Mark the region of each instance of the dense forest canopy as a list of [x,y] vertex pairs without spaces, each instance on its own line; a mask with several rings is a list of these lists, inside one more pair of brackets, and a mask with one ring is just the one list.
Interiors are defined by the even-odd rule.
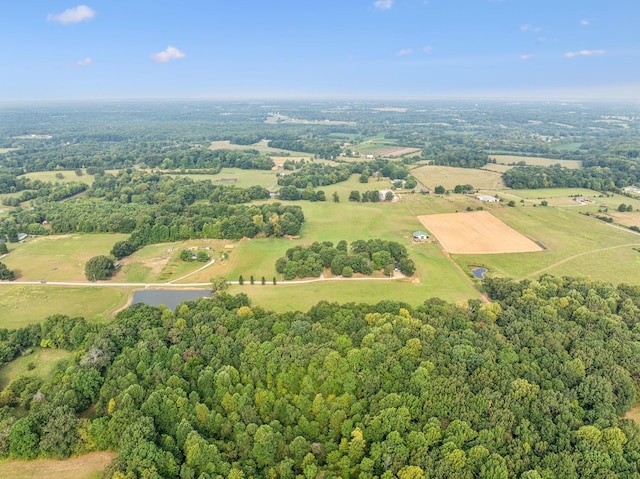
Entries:
[[[0,331],[0,352],[6,361],[31,344],[71,349],[75,354],[46,381],[19,376],[1,393],[0,454],[23,458],[56,457],[97,449],[116,449],[118,457],[105,474],[109,477],[306,477],[501,478],[636,477],[640,462],[640,429],[634,421],[620,418],[635,403],[640,366],[639,336],[640,288],[571,278],[545,276],[535,281],[489,280],[486,286],[494,301],[487,305],[473,300],[462,308],[433,298],[416,308],[392,300],[372,305],[319,303],[308,311],[276,314],[251,305],[247,296],[219,293],[210,300],[184,303],[174,311],[146,306],[129,307],[108,325],[91,325],[79,318],[56,316],[21,331]],[[95,403],[95,415],[90,419],[81,413]]]

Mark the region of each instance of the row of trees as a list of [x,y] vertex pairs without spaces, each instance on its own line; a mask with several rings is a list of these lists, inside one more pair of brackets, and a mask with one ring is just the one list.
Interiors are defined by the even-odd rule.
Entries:
[[[546,276],[534,281],[489,280],[485,285],[494,302],[471,301],[459,307],[434,298],[415,308],[392,300],[373,305],[320,303],[305,313],[273,313],[251,305],[246,295],[216,294],[212,299],[185,303],[174,311],[140,305],[129,308],[108,324],[90,326],[79,318],[55,317],[20,331],[0,330],[0,352],[36,344],[76,351],[47,378],[16,376],[0,397],[0,455],[18,458],[61,457],[98,449],[116,449],[118,456],[105,472],[105,477],[310,477],[325,476],[373,478],[521,477],[525,478],[632,477],[640,473],[640,426],[622,416],[635,402],[640,355],[636,354],[640,313],[640,287]],[[82,414],[93,403],[95,418]]]

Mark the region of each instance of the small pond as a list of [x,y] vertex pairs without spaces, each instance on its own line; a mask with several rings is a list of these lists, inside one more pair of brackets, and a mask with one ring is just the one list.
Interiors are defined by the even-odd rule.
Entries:
[[482,280],[483,278],[484,280],[484,276],[487,271],[487,269],[478,267],[471,270],[473,275],[477,278]]
[[174,289],[170,290],[143,290],[134,292],[132,304],[143,303],[152,306],[157,306],[161,304],[165,305],[169,309],[174,310],[177,306],[179,304],[185,301],[194,301],[203,297],[210,297],[211,293],[211,290],[189,290]]

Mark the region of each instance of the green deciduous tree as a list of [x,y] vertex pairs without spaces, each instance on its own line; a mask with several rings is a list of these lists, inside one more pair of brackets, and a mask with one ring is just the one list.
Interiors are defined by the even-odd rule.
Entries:
[[96,256],[88,260],[85,266],[85,275],[89,281],[105,280],[111,277],[115,269],[113,260],[107,256],[101,255],[100,256]]

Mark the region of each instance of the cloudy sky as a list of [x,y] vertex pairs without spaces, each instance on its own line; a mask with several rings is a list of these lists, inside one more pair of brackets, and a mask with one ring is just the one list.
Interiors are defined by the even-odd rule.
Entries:
[[16,100],[164,98],[369,97],[551,97],[640,98],[640,36],[638,32],[640,0],[168,0],[86,0],[86,4],[63,0],[3,0],[0,19],[0,101]]

